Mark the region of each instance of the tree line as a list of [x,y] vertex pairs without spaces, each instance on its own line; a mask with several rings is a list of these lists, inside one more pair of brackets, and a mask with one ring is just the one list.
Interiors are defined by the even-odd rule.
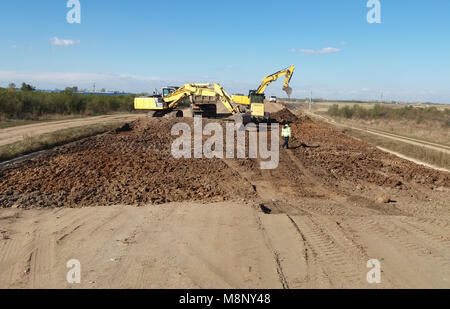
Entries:
[[13,119],[36,120],[51,115],[95,115],[113,112],[128,112],[133,111],[134,95],[116,95],[112,96],[92,94],[81,94],[75,93],[78,87],[68,87],[65,91],[52,93],[40,92],[33,86],[24,83],[18,90],[14,84],[10,84],[8,88],[0,88],[0,120]]

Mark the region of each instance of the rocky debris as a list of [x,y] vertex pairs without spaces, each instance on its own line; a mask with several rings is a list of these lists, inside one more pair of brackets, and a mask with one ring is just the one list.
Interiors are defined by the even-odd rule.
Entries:
[[171,145],[174,138],[170,131],[174,121],[163,119],[137,121],[120,133],[114,132],[86,139],[60,147],[10,167],[3,167],[0,182],[0,207],[74,207],[91,206],[157,204],[182,201],[221,201],[241,197],[251,197],[255,194],[251,186],[243,180],[220,159],[175,159],[171,153]]
[[[306,119],[297,121],[291,125],[294,137],[297,141],[293,146],[299,148],[295,150],[295,155],[319,177],[325,182],[340,182],[344,180],[360,185],[367,183],[395,189],[411,189],[412,184],[441,187],[450,188],[450,174],[424,167],[384,152],[363,141],[355,139],[333,128]],[[308,145],[320,145],[316,148],[310,148],[300,147],[301,143]]]
[[[450,188],[450,174],[433,170],[383,152],[365,142],[355,139],[332,128],[313,121],[305,116],[296,116],[285,109],[273,115],[279,122],[290,121],[294,137],[289,151],[281,151],[278,168],[268,171],[260,169],[260,159],[175,159],[171,152],[171,145],[176,136],[171,136],[171,129],[178,119],[142,118],[116,131],[78,141],[0,168],[0,207],[67,207],[162,204],[170,202],[193,201],[210,202],[228,200],[253,200],[262,190],[267,195],[298,198],[328,199],[332,196],[349,195],[364,191],[367,195],[375,185],[389,193],[402,190],[403,195],[423,199],[433,187],[442,192]],[[193,120],[184,118],[184,122],[192,125]],[[377,196],[371,196],[372,204]],[[264,184],[260,188],[254,184]],[[319,147],[301,147],[314,145]]]
[[387,204],[391,202],[392,200],[391,201],[391,196],[387,194],[385,194],[381,196],[376,199],[376,202],[380,204]]

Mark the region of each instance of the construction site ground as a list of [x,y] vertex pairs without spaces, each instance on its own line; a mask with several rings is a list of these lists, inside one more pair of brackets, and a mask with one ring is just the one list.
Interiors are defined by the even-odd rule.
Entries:
[[[124,129],[89,138],[50,150],[33,157],[0,168],[0,288],[338,288],[450,288],[450,173],[424,167],[382,151],[362,141],[351,138],[327,124],[273,105],[273,119],[291,122],[294,137],[291,150],[280,150],[280,163],[276,170],[260,170],[260,159],[176,159],[171,155],[172,125],[182,120],[192,125],[193,119],[156,119],[143,116]],[[72,259],[80,260],[82,268],[81,284],[68,284],[66,263]],[[372,259],[381,261],[381,284],[369,284],[367,262]]]

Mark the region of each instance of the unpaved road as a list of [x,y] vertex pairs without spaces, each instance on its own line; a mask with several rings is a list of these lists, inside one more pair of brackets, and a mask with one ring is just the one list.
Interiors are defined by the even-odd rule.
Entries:
[[[293,122],[293,149],[280,152],[280,165],[274,170],[259,170],[260,160],[218,159],[190,159],[176,160],[170,156],[170,127],[176,120],[143,119],[132,124],[132,130],[127,132],[112,132],[67,145],[25,161],[0,168],[0,257],[0,288],[321,288],[450,288],[450,174],[425,168],[383,152],[363,142],[303,117]],[[67,262],[73,258],[81,262],[81,285],[71,285],[66,282]],[[373,258],[381,262],[381,284],[367,284],[367,262]],[[388,195],[389,204],[375,202],[380,195]],[[316,148],[299,147],[300,141],[310,145],[320,145]],[[277,116],[288,119],[294,115],[284,112]]]
[[22,140],[26,137],[32,137],[61,130],[88,125],[102,123],[118,121],[132,121],[142,115],[130,114],[121,114],[119,115],[111,115],[92,117],[46,122],[35,124],[0,129],[0,146],[14,143]]
[[[138,208],[126,206],[44,210],[3,210],[0,214],[1,231],[10,239],[0,241],[0,288],[292,288],[450,288],[450,231],[449,218],[397,216],[386,215],[374,210],[348,204],[326,203],[304,200],[281,205],[287,213],[265,214],[251,205],[227,202],[206,205],[183,203]],[[366,281],[367,261],[373,258],[380,259],[382,267],[382,283],[370,285]],[[81,284],[70,285],[66,282],[67,262],[75,258],[81,262]],[[331,216],[325,212],[335,212]]]

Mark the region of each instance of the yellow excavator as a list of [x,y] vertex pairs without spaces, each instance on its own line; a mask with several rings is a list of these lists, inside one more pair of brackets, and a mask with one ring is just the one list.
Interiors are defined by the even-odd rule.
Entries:
[[217,117],[217,102],[221,102],[234,117],[236,122],[248,122],[248,116],[240,111],[239,107],[235,106],[231,98],[221,85],[217,84],[187,84],[182,87],[171,87],[163,88],[162,95],[135,98],[134,106],[136,110],[148,110],[151,116],[156,117],[172,116],[179,117],[184,117],[183,111],[178,108],[180,104],[189,98],[191,102],[191,112],[194,117],[200,115],[206,118],[213,118]]
[[277,81],[281,77],[286,75],[282,90],[283,89],[287,94],[289,98],[292,93],[292,89],[289,85],[295,70],[295,65],[290,66],[290,67],[265,77],[257,90],[250,90],[248,96],[242,95],[233,95],[232,100],[237,104],[244,106],[250,107],[250,112],[253,116],[257,115],[259,117],[268,117],[265,115],[264,102],[266,98],[264,93],[267,87],[273,82]]

